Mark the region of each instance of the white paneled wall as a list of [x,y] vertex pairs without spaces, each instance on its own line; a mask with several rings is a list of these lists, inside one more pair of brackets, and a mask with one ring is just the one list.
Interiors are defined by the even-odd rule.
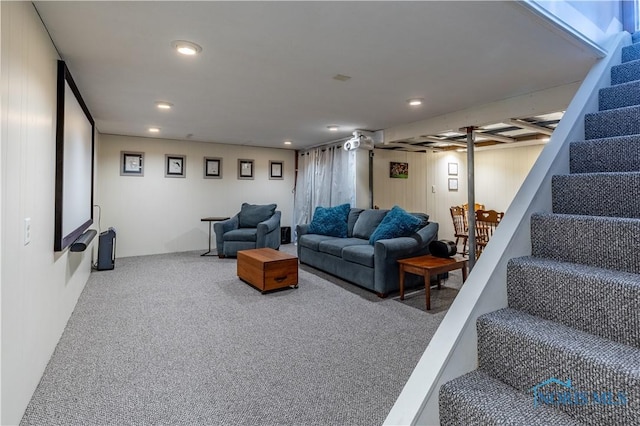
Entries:
[[[101,206],[102,215],[101,224],[103,229],[112,226],[117,230],[117,257],[207,249],[208,223],[199,221],[202,217],[215,216],[232,216],[239,211],[242,203],[259,204],[276,203],[282,214],[281,226],[292,226],[295,150],[264,148],[197,142],[109,135],[100,135],[98,154],[97,196],[94,202]],[[120,151],[144,152],[144,176],[120,176]],[[166,178],[164,172],[165,154],[186,155],[186,178]],[[222,157],[222,179],[203,179],[203,161],[205,157]],[[237,159],[254,159],[254,180],[237,180]],[[284,180],[269,180],[269,160],[284,161]]]
[[[452,205],[460,205],[467,202],[467,173],[466,152],[457,151],[416,153],[380,150],[375,150],[374,163],[374,203],[381,208],[389,208],[396,204],[410,211],[422,211],[428,213],[433,221],[440,224],[439,239],[455,239],[449,209]],[[542,149],[543,145],[530,146],[480,150],[475,152],[475,180],[476,202],[484,204],[486,208],[505,212]],[[390,179],[389,174],[389,165],[390,161],[409,162],[409,179]],[[451,191],[447,188],[449,178],[458,178],[458,191]],[[458,167],[458,175],[449,175],[449,163],[456,163]]]

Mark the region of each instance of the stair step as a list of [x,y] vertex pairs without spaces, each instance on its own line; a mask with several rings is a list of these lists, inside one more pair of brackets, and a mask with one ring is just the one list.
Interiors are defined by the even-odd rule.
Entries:
[[581,424],[566,414],[548,405],[534,406],[532,394],[523,393],[497,380],[480,370],[476,370],[453,380],[441,386],[439,396],[440,426],[476,425],[507,425],[538,426],[559,425],[576,426]]
[[640,135],[633,135],[610,138],[596,139],[573,142],[570,145],[570,173],[576,173],[611,172],[617,172],[640,171]]
[[640,218],[640,172],[617,172],[613,173],[588,173],[552,176],[552,204],[554,213],[565,214],[635,218]]
[[620,343],[640,348],[640,275],[533,257],[522,257],[509,260],[507,271],[507,290],[509,307],[515,309]]
[[631,106],[615,109],[585,114],[585,139],[589,140],[619,136],[632,135],[640,134],[640,106]]
[[[523,392],[530,391],[535,387],[552,378],[556,378],[564,382],[571,379],[571,389],[558,387],[558,391],[572,391],[585,392],[589,397],[594,392],[611,392],[613,404],[557,405],[558,409],[587,424],[607,425],[622,424],[640,424],[640,350],[630,346],[618,343],[516,310],[507,308],[478,317],[477,323],[479,368],[491,376]],[[545,386],[539,390],[546,392],[554,390]]]
[[611,69],[611,85],[616,85],[638,80],[640,80],[640,59],[632,61],[613,66]]
[[599,90],[599,110],[601,111],[608,110],[630,106],[639,105],[640,103],[640,81],[633,81],[620,84],[614,86],[603,88]]
[[531,239],[533,256],[615,270],[623,271],[636,274],[640,273],[640,229],[640,220],[636,219],[545,213],[534,213],[531,217]]
[[626,46],[622,48],[622,58],[621,62],[625,63],[628,62],[635,60],[640,59],[640,44],[631,44],[633,45]]

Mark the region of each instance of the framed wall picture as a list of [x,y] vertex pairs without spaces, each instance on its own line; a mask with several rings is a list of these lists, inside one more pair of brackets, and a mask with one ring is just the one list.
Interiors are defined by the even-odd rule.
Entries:
[[211,179],[222,179],[222,158],[212,157],[204,157],[204,178]]
[[165,177],[169,177],[184,178],[186,175],[186,156],[182,155],[168,154],[165,157]]
[[143,176],[144,174],[143,159],[144,161],[144,153],[140,152],[129,152],[121,151],[120,172],[120,176]]
[[238,179],[250,180],[254,180],[254,160],[248,159],[238,159]]
[[282,180],[283,178],[283,170],[284,162],[282,161],[270,161],[269,164],[269,179],[276,180]]
[[390,162],[390,178],[408,179],[408,163],[398,162]]
[[448,190],[451,191],[458,191],[458,179],[456,178],[449,178],[448,181]]
[[458,174],[458,163],[448,163],[448,175],[455,176],[459,175]]

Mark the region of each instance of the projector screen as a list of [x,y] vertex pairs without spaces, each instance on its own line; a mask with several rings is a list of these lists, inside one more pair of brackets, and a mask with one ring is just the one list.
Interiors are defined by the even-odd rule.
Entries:
[[92,214],[93,196],[94,122],[64,62],[58,60],[57,103],[56,156],[55,209],[55,226],[54,251],[62,251],[77,239],[93,222]]

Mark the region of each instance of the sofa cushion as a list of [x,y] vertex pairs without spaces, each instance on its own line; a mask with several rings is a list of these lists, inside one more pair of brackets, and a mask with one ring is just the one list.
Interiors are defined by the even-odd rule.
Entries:
[[420,219],[421,221],[421,223],[420,228],[426,226],[429,222],[429,215],[425,213],[417,212],[411,212],[410,214]]
[[347,220],[350,209],[350,204],[343,204],[333,207],[316,207],[312,220],[308,228],[308,233],[317,234],[344,238],[347,237]]
[[361,265],[373,268],[374,266],[374,247],[368,244],[364,245],[356,245],[345,247],[342,251],[342,256],[343,260],[355,263],[361,264]]
[[241,228],[224,233],[223,238],[224,241],[235,241],[256,242],[257,234],[257,228]]
[[277,206],[276,204],[260,205],[253,205],[246,203],[242,203],[241,210],[238,216],[240,228],[256,228],[259,223],[267,220],[273,216]]
[[315,234],[304,234],[299,237],[298,242],[300,246],[308,248],[315,251],[319,251],[319,246],[320,242],[327,240],[335,239],[336,237],[327,236],[323,235]]
[[353,237],[369,240],[370,237],[389,210],[373,209],[368,209],[361,212],[354,226],[353,233]]
[[356,208],[351,208],[348,217],[347,224],[348,222],[347,237],[353,237],[353,232],[355,224],[360,214],[364,209]]
[[342,257],[343,248],[356,245],[368,245],[368,241],[366,240],[355,238],[336,238],[328,240],[322,241],[319,243],[319,247],[318,251],[330,254],[338,257]]
[[377,241],[383,239],[389,239],[401,237],[408,237],[417,231],[422,223],[421,219],[413,215],[408,213],[397,205],[395,205],[384,218],[369,238],[369,243],[373,245]]

